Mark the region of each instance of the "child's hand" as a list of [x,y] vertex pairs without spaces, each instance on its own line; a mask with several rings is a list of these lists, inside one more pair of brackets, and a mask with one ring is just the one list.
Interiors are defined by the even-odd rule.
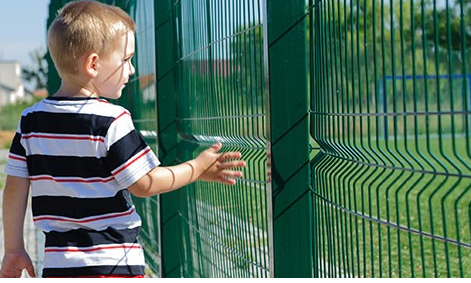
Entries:
[[5,252],[2,265],[0,272],[0,278],[17,278],[21,277],[23,269],[26,269],[30,277],[36,277],[33,265],[31,259],[25,250],[21,251]]
[[200,180],[218,182],[223,184],[232,185],[236,184],[236,178],[242,177],[243,173],[232,169],[245,167],[246,165],[245,161],[239,159],[241,158],[241,152],[234,152],[218,153],[222,146],[219,142],[204,151],[195,159],[196,166],[202,170],[198,178]]

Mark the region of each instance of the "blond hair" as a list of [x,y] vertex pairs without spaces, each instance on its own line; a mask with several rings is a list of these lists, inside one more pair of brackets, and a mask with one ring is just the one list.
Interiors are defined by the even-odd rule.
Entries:
[[119,8],[94,1],[75,1],[64,6],[60,11],[48,30],[48,45],[50,54],[59,73],[75,74],[77,71],[77,60],[84,55],[95,52],[100,56],[105,56],[115,48],[115,42],[119,37],[124,35],[129,31],[135,32],[135,23],[128,14]]

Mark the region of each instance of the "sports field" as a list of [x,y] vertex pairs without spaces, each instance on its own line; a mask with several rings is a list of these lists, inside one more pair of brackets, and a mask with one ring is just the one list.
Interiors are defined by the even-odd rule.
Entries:
[[313,168],[314,234],[316,238],[314,252],[320,259],[318,263],[325,276],[386,277],[470,277],[471,271],[467,267],[471,262],[471,180],[469,140],[466,136],[430,137],[422,136],[409,139],[377,140],[357,148],[346,146],[342,149],[341,154],[327,152]]

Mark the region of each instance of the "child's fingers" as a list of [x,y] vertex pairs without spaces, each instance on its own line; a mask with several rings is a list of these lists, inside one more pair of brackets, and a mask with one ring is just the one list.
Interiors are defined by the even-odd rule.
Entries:
[[221,159],[223,160],[236,159],[240,159],[242,156],[240,152],[228,152],[221,154]]
[[26,269],[28,274],[29,274],[29,276],[34,278],[35,277],[36,277],[35,271],[33,265],[29,265]]
[[232,160],[234,161],[229,161],[223,162],[217,167],[221,169],[223,169],[221,170],[232,168],[241,168],[246,167],[246,165],[245,161],[239,160]]
[[222,172],[221,170],[220,176],[222,176],[224,178],[241,178],[243,176],[243,172],[239,171],[229,170],[223,170]]
[[214,150],[212,151],[216,153],[217,152],[222,148],[222,144],[219,142],[217,142],[211,146],[211,149]]
[[230,179],[222,177],[218,177],[216,180],[217,182],[227,185],[234,185],[236,184],[236,180],[234,179]]

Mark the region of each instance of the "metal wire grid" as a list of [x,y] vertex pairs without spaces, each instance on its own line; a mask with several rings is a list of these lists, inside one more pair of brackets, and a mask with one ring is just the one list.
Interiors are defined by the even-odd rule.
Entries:
[[[128,1],[124,3],[109,3],[115,5],[122,4],[121,8],[127,11],[136,20],[136,40],[135,55],[133,59],[133,64],[137,73],[130,80],[129,84],[119,103],[125,106],[131,111],[134,123],[136,128],[156,153],[158,153],[157,136],[156,85],[156,70],[155,49],[154,26],[154,5],[153,1]],[[146,263],[149,269],[147,272],[156,276],[161,275],[162,264],[161,253],[160,225],[161,225],[159,217],[160,205],[158,196],[146,198],[135,198],[134,203],[142,218],[142,226],[140,232],[140,241],[145,251]]]
[[248,164],[243,178],[233,187],[204,183],[198,183],[181,193],[179,215],[181,219],[183,246],[181,253],[183,264],[183,277],[267,277],[269,273],[268,262],[266,171],[266,156],[265,109],[263,93],[263,43],[261,21],[261,2],[257,0],[244,0],[230,1],[216,0],[208,1],[204,0],[188,1],[183,0],[175,2],[177,45],[180,49],[178,57],[177,122],[181,143],[179,152],[186,152],[179,158],[193,157],[216,141],[222,141],[225,151],[240,150]]
[[[471,243],[470,182],[470,103],[468,46],[471,40],[466,28],[470,24],[469,1],[375,1],[371,0],[345,1],[310,1],[307,6],[311,108],[313,231],[314,277],[467,277]],[[178,104],[181,147],[191,157],[216,140],[224,141],[227,150],[241,150],[249,163],[245,177],[235,189],[199,183],[180,195],[180,213],[185,275],[195,277],[265,277],[270,274],[267,242],[268,220],[265,162],[266,137],[263,89],[262,37],[259,1],[200,1],[176,1],[174,5],[180,47]],[[150,73],[141,72],[134,83],[139,97],[124,103],[139,108],[135,123],[154,146],[156,140],[154,130],[155,111],[145,92]],[[143,234],[154,270],[160,268],[158,217],[144,217]],[[149,199],[136,205],[149,216],[159,209],[157,199]],[[152,47],[150,27],[145,27],[147,42],[138,43],[138,49]],[[141,51],[141,58],[153,58],[153,50]],[[153,23],[148,16],[142,23]]]
[[306,13],[310,19],[309,23],[311,115],[311,133],[313,140],[312,179],[314,242],[313,252],[315,277],[468,277],[471,252],[471,176],[469,58],[469,1],[338,1],[323,1],[309,1]]

